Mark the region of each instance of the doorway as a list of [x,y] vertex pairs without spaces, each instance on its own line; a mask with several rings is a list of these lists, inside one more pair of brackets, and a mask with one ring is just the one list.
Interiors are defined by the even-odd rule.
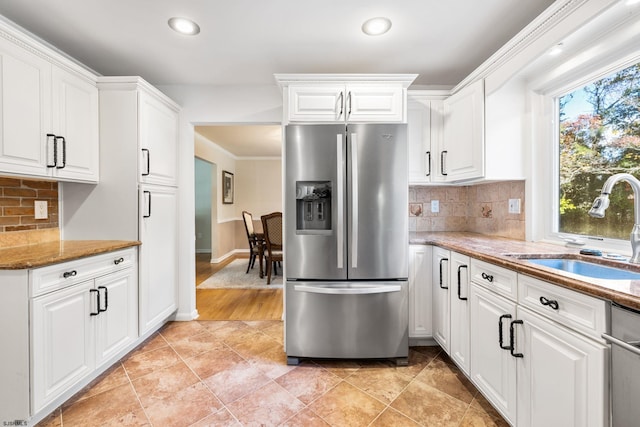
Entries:
[[[282,198],[281,125],[209,125],[195,127],[194,159],[196,258],[196,306],[201,320],[280,320],[282,316],[283,302],[282,286],[264,286],[267,280],[258,279],[258,265],[245,274],[248,261],[248,243],[241,212],[246,210],[253,214],[256,231],[261,231],[260,216],[275,211],[282,211]],[[233,187],[232,197],[221,198],[222,173],[233,178]],[[226,286],[229,276],[234,278],[233,286]],[[225,279],[216,280],[219,275]],[[207,241],[207,233],[212,237]],[[243,286],[246,279],[247,289]]]

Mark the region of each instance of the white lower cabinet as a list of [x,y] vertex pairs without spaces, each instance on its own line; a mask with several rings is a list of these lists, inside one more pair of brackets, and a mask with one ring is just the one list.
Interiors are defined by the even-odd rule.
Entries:
[[409,253],[410,254],[409,267],[409,338],[431,338],[433,334],[432,321],[432,292],[431,279],[432,247],[425,245],[411,245]]
[[[119,269],[109,273],[33,298],[31,304],[32,322],[32,407],[34,412],[38,412],[58,397],[111,359],[137,339],[137,290],[136,269],[132,264],[123,269]],[[69,272],[76,271],[72,262],[63,269]]]
[[449,356],[465,374],[469,375],[469,349],[470,351],[469,318],[470,313],[469,304],[469,292],[470,288],[469,273],[469,257],[460,254],[455,252],[451,252],[450,263],[450,272],[451,284],[449,292],[450,302],[450,341]]
[[[513,276],[508,270],[471,259],[474,281],[471,285],[470,304],[471,357],[469,378],[510,424],[520,427],[555,426],[591,427],[608,426],[608,347],[593,334],[586,335],[553,319],[572,318],[578,326],[585,323],[581,316],[600,326],[605,321],[606,311],[601,300],[562,288],[557,291],[557,296],[551,293],[554,285],[544,282],[550,289],[533,312],[525,305],[533,303],[526,298],[533,293],[524,294],[522,283],[541,285],[539,280],[518,274]],[[516,300],[495,293],[510,294],[504,289],[516,289],[516,281],[521,282]],[[581,311],[575,311],[576,302],[580,303]],[[499,286],[494,285],[495,278],[501,278]],[[483,277],[482,283],[474,282],[478,277]]]
[[433,339],[449,354],[450,330],[450,311],[449,307],[450,277],[449,271],[450,263],[450,251],[438,247],[433,247],[432,279],[433,299],[433,313],[432,317]]

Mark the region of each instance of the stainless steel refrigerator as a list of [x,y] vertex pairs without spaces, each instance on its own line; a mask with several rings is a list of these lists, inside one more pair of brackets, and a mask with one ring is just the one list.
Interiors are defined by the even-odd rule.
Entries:
[[289,364],[297,364],[300,358],[396,358],[399,363],[406,363],[408,353],[408,194],[406,124],[367,124],[341,125],[323,124],[319,125],[290,125],[285,128],[285,254],[286,269],[285,304],[285,348]]

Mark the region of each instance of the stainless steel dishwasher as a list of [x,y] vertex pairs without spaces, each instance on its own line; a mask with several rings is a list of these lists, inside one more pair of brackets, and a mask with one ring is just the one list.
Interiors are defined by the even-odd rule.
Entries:
[[640,405],[638,405],[638,396],[640,396],[640,311],[618,305],[614,303],[611,310],[611,335],[603,334],[603,338],[611,344],[611,401],[612,423],[613,427],[620,427],[637,426],[640,421]]

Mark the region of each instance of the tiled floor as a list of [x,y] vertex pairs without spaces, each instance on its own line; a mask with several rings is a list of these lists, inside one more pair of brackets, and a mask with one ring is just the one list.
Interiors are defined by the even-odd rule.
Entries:
[[90,387],[68,402],[39,425],[46,426],[290,426],[501,426],[507,425],[438,347],[415,347],[411,349],[409,367],[398,367],[387,361],[306,361],[297,367],[287,366],[282,347],[282,321],[193,321],[171,323],[112,368]]

